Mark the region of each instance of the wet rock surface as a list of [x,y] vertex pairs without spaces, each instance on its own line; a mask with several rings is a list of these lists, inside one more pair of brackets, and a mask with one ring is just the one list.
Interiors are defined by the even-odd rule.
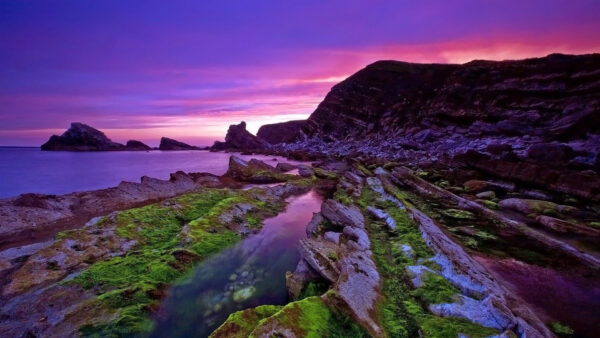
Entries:
[[295,177],[287,174],[282,174],[280,170],[262,161],[255,159],[251,159],[250,161],[246,161],[236,156],[231,156],[229,162],[229,166],[225,176],[233,178],[234,180],[253,183],[271,183],[284,182],[291,178]]
[[140,183],[128,182],[122,182],[118,187],[86,192],[80,192],[57,196],[56,195],[24,194],[14,198],[0,200],[0,248],[5,248],[34,241],[46,240],[59,231],[80,226],[93,217],[109,214],[113,211],[139,206],[177,195],[201,187],[218,187],[228,184],[218,177],[210,174],[187,174],[180,171],[171,175],[170,180],[163,180],[147,177],[142,177]]

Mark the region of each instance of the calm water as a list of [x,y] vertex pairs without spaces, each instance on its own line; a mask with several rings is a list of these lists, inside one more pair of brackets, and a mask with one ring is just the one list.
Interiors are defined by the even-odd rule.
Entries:
[[[94,190],[116,186],[122,181],[129,181],[138,182],[143,175],[163,179],[168,179],[170,173],[180,170],[187,172],[207,172],[219,175],[226,173],[230,153],[214,153],[206,151],[154,151],[146,152],[142,151],[128,152],[54,152],[42,151],[38,148],[22,148],[0,147],[0,198],[10,197],[25,193],[64,194],[76,191]],[[235,154],[245,159],[256,158],[261,159],[272,165],[277,163],[273,158],[283,161],[294,163],[280,157],[255,155],[243,155]]]
[[318,211],[323,199],[313,191],[301,196],[290,197],[287,209],[275,217],[265,220],[264,226],[258,234],[248,237],[233,247],[201,263],[189,279],[172,289],[162,305],[158,315],[156,328],[153,337],[206,337],[226,320],[229,314],[239,310],[266,304],[279,305],[286,304],[288,295],[285,283],[285,272],[294,270],[299,258],[297,247],[298,240],[306,237],[305,228],[314,213]]

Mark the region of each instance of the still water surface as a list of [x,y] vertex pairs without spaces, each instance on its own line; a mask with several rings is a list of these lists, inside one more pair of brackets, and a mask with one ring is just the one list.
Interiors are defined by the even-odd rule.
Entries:
[[[38,148],[0,147],[0,198],[10,197],[25,193],[62,194],[78,191],[101,189],[116,186],[122,181],[128,181],[139,182],[142,175],[162,179],[169,179],[169,174],[180,170],[187,172],[207,172],[218,175],[225,174],[228,165],[229,153],[202,151],[178,151],[90,152],[84,152],[42,151]],[[263,160],[272,165],[277,165],[273,159],[294,163],[277,156],[248,155],[235,154],[245,159],[256,158]]]
[[187,280],[171,289],[169,295],[162,304],[158,315],[156,328],[153,337],[206,337],[226,320],[229,314],[239,310],[266,304],[277,305],[287,304],[288,296],[285,280],[286,271],[293,271],[299,259],[297,244],[299,240],[306,237],[305,229],[314,212],[319,212],[323,197],[312,191],[303,195],[288,198],[289,204],[285,211],[274,217],[265,220],[264,225],[258,234],[250,236],[234,246],[201,263]]

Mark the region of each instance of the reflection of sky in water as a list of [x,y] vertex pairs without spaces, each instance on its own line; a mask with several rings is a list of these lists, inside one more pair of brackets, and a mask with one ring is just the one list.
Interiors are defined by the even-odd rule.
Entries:
[[188,279],[172,289],[169,296],[163,303],[157,318],[157,325],[153,337],[172,337],[207,336],[215,329],[224,322],[230,313],[247,308],[267,304],[285,304],[287,300],[287,290],[285,284],[285,272],[294,270],[299,258],[296,244],[299,239],[306,237],[305,228],[313,213],[319,211],[322,198],[312,191],[301,196],[288,198],[290,203],[285,211],[274,217],[266,220],[263,228],[258,234],[248,237],[233,247],[201,263]]
[[[231,153],[200,151],[184,151],[88,152],[50,152],[32,148],[0,148],[0,198],[15,196],[22,193],[63,194],[72,192],[107,188],[116,186],[122,181],[140,182],[142,175],[162,179],[169,179],[169,174],[180,170],[186,172],[206,172],[218,175],[225,174]],[[293,163],[299,163],[276,156],[252,155],[241,155],[236,153],[235,155],[247,160],[254,158],[260,159],[271,165],[275,166],[279,161]]]

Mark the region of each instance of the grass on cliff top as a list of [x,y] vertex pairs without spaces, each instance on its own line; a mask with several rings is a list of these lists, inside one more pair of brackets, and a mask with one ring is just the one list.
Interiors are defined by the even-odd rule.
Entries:
[[[118,319],[107,323],[82,327],[81,334],[85,336],[128,336],[150,331],[153,326],[148,314],[150,309],[154,307],[163,296],[163,289],[185,276],[197,261],[220,251],[236,242],[240,239],[240,235],[221,224],[219,220],[220,215],[238,203],[248,203],[253,205],[253,210],[247,215],[249,226],[259,227],[264,217],[272,214],[284,205],[271,205],[253,198],[259,191],[233,191],[226,189],[206,189],[201,192],[191,193],[169,200],[169,203],[160,203],[123,211],[116,216],[117,227],[115,232],[121,237],[138,241],[137,245],[128,254],[95,263],[67,283],[76,284],[85,289],[92,289],[98,294],[97,301],[119,312]],[[189,224],[189,235],[182,237],[182,231],[185,224]]]

